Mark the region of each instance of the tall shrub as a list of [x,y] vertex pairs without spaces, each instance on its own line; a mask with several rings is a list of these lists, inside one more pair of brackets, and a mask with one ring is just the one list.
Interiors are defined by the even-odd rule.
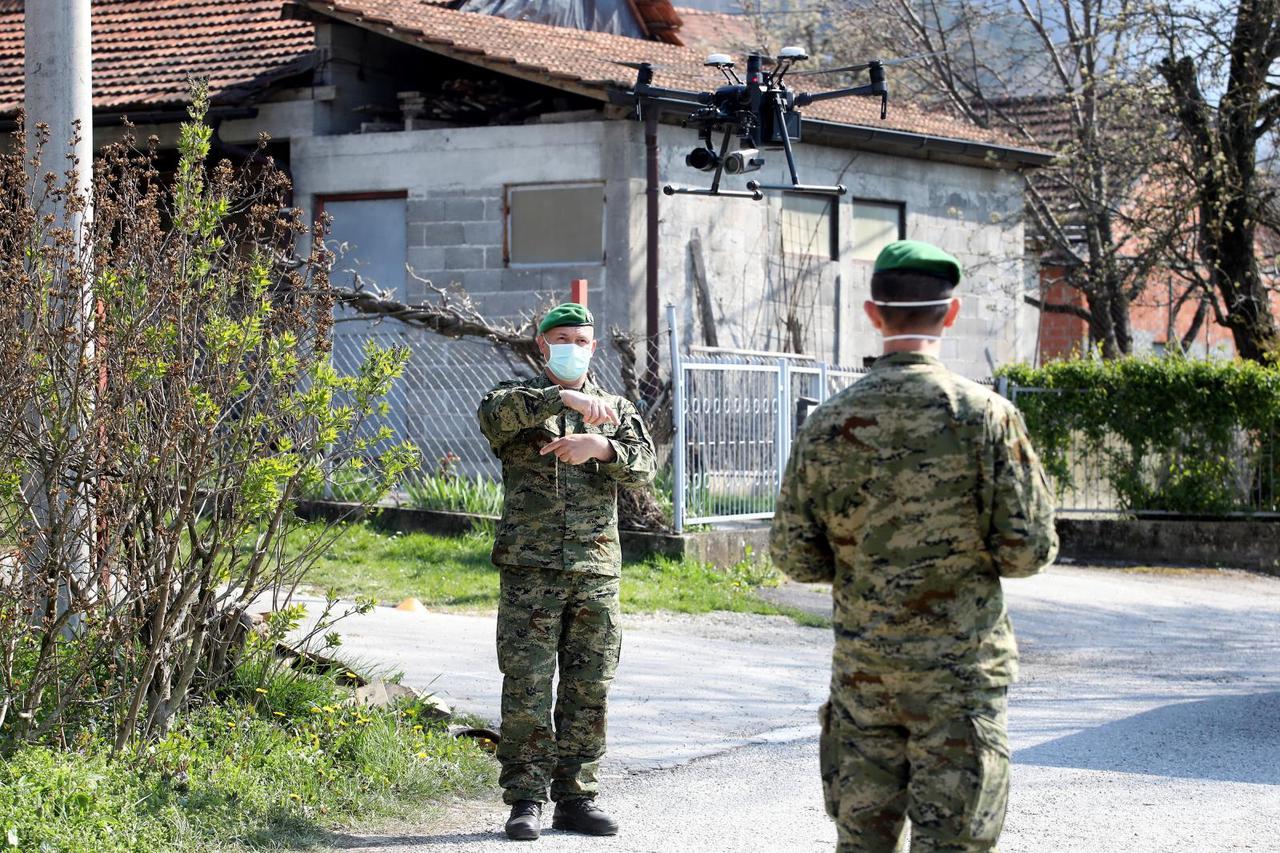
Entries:
[[65,743],[78,728],[100,731],[122,747],[133,739],[163,733],[184,706],[217,690],[234,660],[247,608],[279,609],[325,542],[315,534],[298,557],[288,557],[282,543],[294,528],[293,497],[331,472],[358,471],[382,492],[414,462],[415,451],[374,424],[406,353],[371,346],[354,376],[335,373],[328,355],[332,310],[322,233],[310,233],[299,212],[285,208],[289,181],[261,150],[247,165],[209,162],[211,135],[204,92],[197,87],[173,175],[162,174],[154,138],[140,148],[131,138],[105,148],[94,163],[92,222],[73,233],[76,161],[55,168],[43,162],[48,140],[25,152],[21,127],[0,164],[0,504],[0,748],[31,741]]
[[1017,385],[1043,390],[1017,395],[1017,403],[1048,468],[1062,486],[1069,483],[1073,472],[1069,450],[1074,442],[1103,459],[1105,477],[1125,508],[1193,513],[1278,510],[1276,443],[1280,436],[1280,369],[1242,361],[1197,361],[1174,357],[1061,361],[1034,368],[1020,364],[1002,369],[1001,374]]

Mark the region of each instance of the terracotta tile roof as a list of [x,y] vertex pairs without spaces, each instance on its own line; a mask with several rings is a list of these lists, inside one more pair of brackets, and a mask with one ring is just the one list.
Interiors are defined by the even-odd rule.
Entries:
[[[214,100],[240,100],[266,80],[289,73],[292,64],[306,59],[314,48],[314,26],[281,19],[282,0],[92,0],[94,107],[102,110],[173,105],[186,101],[190,75],[207,77]],[[12,114],[20,107],[23,95],[23,0],[0,0],[0,113]]]
[[[207,77],[216,102],[244,100],[265,83],[304,67],[314,49],[314,25],[281,17],[289,0],[93,0],[95,109],[107,111],[170,106],[185,102],[190,75]],[[601,98],[609,86],[628,88],[634,81],[634,72],[615,63],[649,61],[660,65],[655,78],[656,85],[697,92],[716,86],[719,77],[702,66],[705,49],[551,26],[453,10],[435,0],[296,0],[296,5],[400,38],[445,56]],[[978,129],[945,114],[891,101],[888,120],[880,122],[877,101],[863,97],[815,103],[804,110],[809,118],[996,145],[1028,146],[998,132]],[[23,0],[0,0],[0,113],[12,114],[22,104]],[[683,19],[665,0],[634,0],[642,13],[656,16],[665,6],[673,22]]]
[[758,46],[760,41],[750,17],[687,7],[676,7],[675,11],[683,21],[680,31],[680,40],[687,46],[704,54],[715,52],[743,52]]
[[1056,150],[1069,144],[1074,137],[1069,104],[1063,96],[1026,96],[1028,97],[994,99],[990,101],[993,124],[1006,123],[1015,128],[1020,128],[1021,132],[1011,129],[1011,133],[1032,138],[1027,144],[1036,144],[1046,149]]
[[[704,52],[692,48],[450,10],[419,0],[297,0],[298,4],[319,13],[393,35],[437,53],[507,73],[511,73],[558,86],[601,95],[607,86],[631,87],[635,72],[616,64],[620,61],[648,61],[659,65],[654,82],[657,86],[698,92],[715,86],[719,77],[702,66]],[[803,110],[808,118],[967,141],[1024,148],[1029,147],[998,131],[980,129],[940,111],[930,111],[891,100],[887,120],[879,120],[879,100],[867,98],[847,98],[816,103]]]

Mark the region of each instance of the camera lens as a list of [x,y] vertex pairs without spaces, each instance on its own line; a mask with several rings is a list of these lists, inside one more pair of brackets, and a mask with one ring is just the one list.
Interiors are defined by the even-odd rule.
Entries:
[[711,150],[703,147],[699,147],[692,150],[686,157],[686,163],[689,167],[703,171],[711,171],[715,169],[718,163],[718,156]]

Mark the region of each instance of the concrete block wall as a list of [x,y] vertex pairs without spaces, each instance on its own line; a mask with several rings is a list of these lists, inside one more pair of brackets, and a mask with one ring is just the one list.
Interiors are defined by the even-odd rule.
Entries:
[[[609,271],[621,268],[625,282],[628,233],[614,224],[614,205],[626,211],[627,191],[613,192],[606,164],[607,131],[602,121],[572,124],[446,129],[314,137],[295,141],[292,165],[299,203],[308,204],[318,194],[402,190],[406,192],[406,264],[437,286],[460,283],[487,315],[511,318],[567,296],[571,279],[587,278],[593,311],[608,313]],[[602,182],[606,187],[607,263],[518,269],[508,267],[504,262],[505,195],[509,184]],[[426,287],[406,275],[402,294],[411,301],[427,297]]]
[[[599,122],[583,124],[411,131],[312,137],[294,141],[292,165],[298,204],[311,205],[317,195],[395,191],[405,193],[405,264],[437,286],[461,283],[486,316],[513,319],[546,303],[567,298],[571,279],[584,278],[590,282],[589,301],[602,326],[628,324],[626,295],[630,237],[629,196],[634,188],[616,176],[619,165],[606,155],[611,129]],[[399,340],[413,348],[412,360],[393,403],[396,430],[423,447],[428,469],[444,451],[464,456],[460,468],[465,474],[496,473],[496,464],[477,428],[474,413],[481,395],[498,380],[512,376],[512,369],[483,344],[449,341],[424,332]],[[599,182],[605,185],[607,264],[519,269],[507,268],[503,254],[506,187],[513,184]],[[432,296],[424,285],[407,274],[403,282],[395,282],[401,298],[412,303]],[[615,273],[621,292],[616,299],[610,289]]]
[[[796,148],[802,181],[817,184],[844,183],[849,193],[838,201],[839,261],[815,261],[801,285],[809,291],[800,317],[808,323],[807,353],[854,367],[880,350],[880,340],[863,313],[862,302],[868,297],[871,262],[852,258],[852,202],[854,198],[906,204],[907,238],[933,241],[959,257],[967,272],[959,294],[966,300],[961,318],[944,344],[944,355],[956,370],[976,378],[990,375],[990,366],[1027,357],[1034,345],[1034,316],[1020,298],[1027,287],[1028,264],[1024,263],[1021,177],[1013,172],[806,144]],[[679,306],[686,343],[700,343],[687,254],[688,234],[699,228],[716,311],[721,345],[751,348],[777,347],[782,339],[782,278],[794,276],[800,265],[780,257],[781,199],[775,194],[760,203],[742,199],[663,195],[660,201],[663,299]],[[684,156],[698,141],[691,131],[665,126],[661,129],[660,178],[665,184],[706,186],[708,176],[685,167]],[[787,182],[782,152],[765,152],[767,166],[754,176],[764,182]],[[741,188],[742,179],[725,178],[726,188]],[[643,221],[643,206],[632,214]]]

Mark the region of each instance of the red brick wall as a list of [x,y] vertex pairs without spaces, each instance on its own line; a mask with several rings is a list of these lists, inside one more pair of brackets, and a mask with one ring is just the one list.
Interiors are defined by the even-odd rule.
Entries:
[[[1151,283],[1130,307],[1131,332],[1135,342],[1134,352],[1141,354],[1150,352],[1152,344],[1167,345],[1169,307],[1171,300],[1176,301],[1186,286],[1179,279],[1167,279],[1157,272],[1153,274]],[[1041,312],[1039,320],[1039,357],[1041,363],[1074,357],[1088,349],[1088,328],[1084,320],[1069,314]],[[1209,354],[1234,354],[1234,342],[1229,330],[1215,322],[1211,313],[1206,317],[1191,346],[1190,355],[1204,357]],[[1051,303],[1084,306],[1085,300],[1080,292],[1062,283],[1063,270],[1060,266],[1046,265],[1041,268],[1041,300]],[[1189,299],[1181,307],[1176,317],[1175,326],[1179,339],[1190,329],[1195,311],[1195,303]],[[1280,315],[1280,292],[1272,296],[1273,311]]]
[[[1038,332],[1040,362],[1070,358],[1083,352],[1088,347],[1088,328],[1084,320],[1071,314],[1041,311]],[[1046,266],[1041,267],[1041,300],[1046,303],[1084,306],[1084,298],[1080,292],[1062,283],[1063,269],[1059,266]]]

